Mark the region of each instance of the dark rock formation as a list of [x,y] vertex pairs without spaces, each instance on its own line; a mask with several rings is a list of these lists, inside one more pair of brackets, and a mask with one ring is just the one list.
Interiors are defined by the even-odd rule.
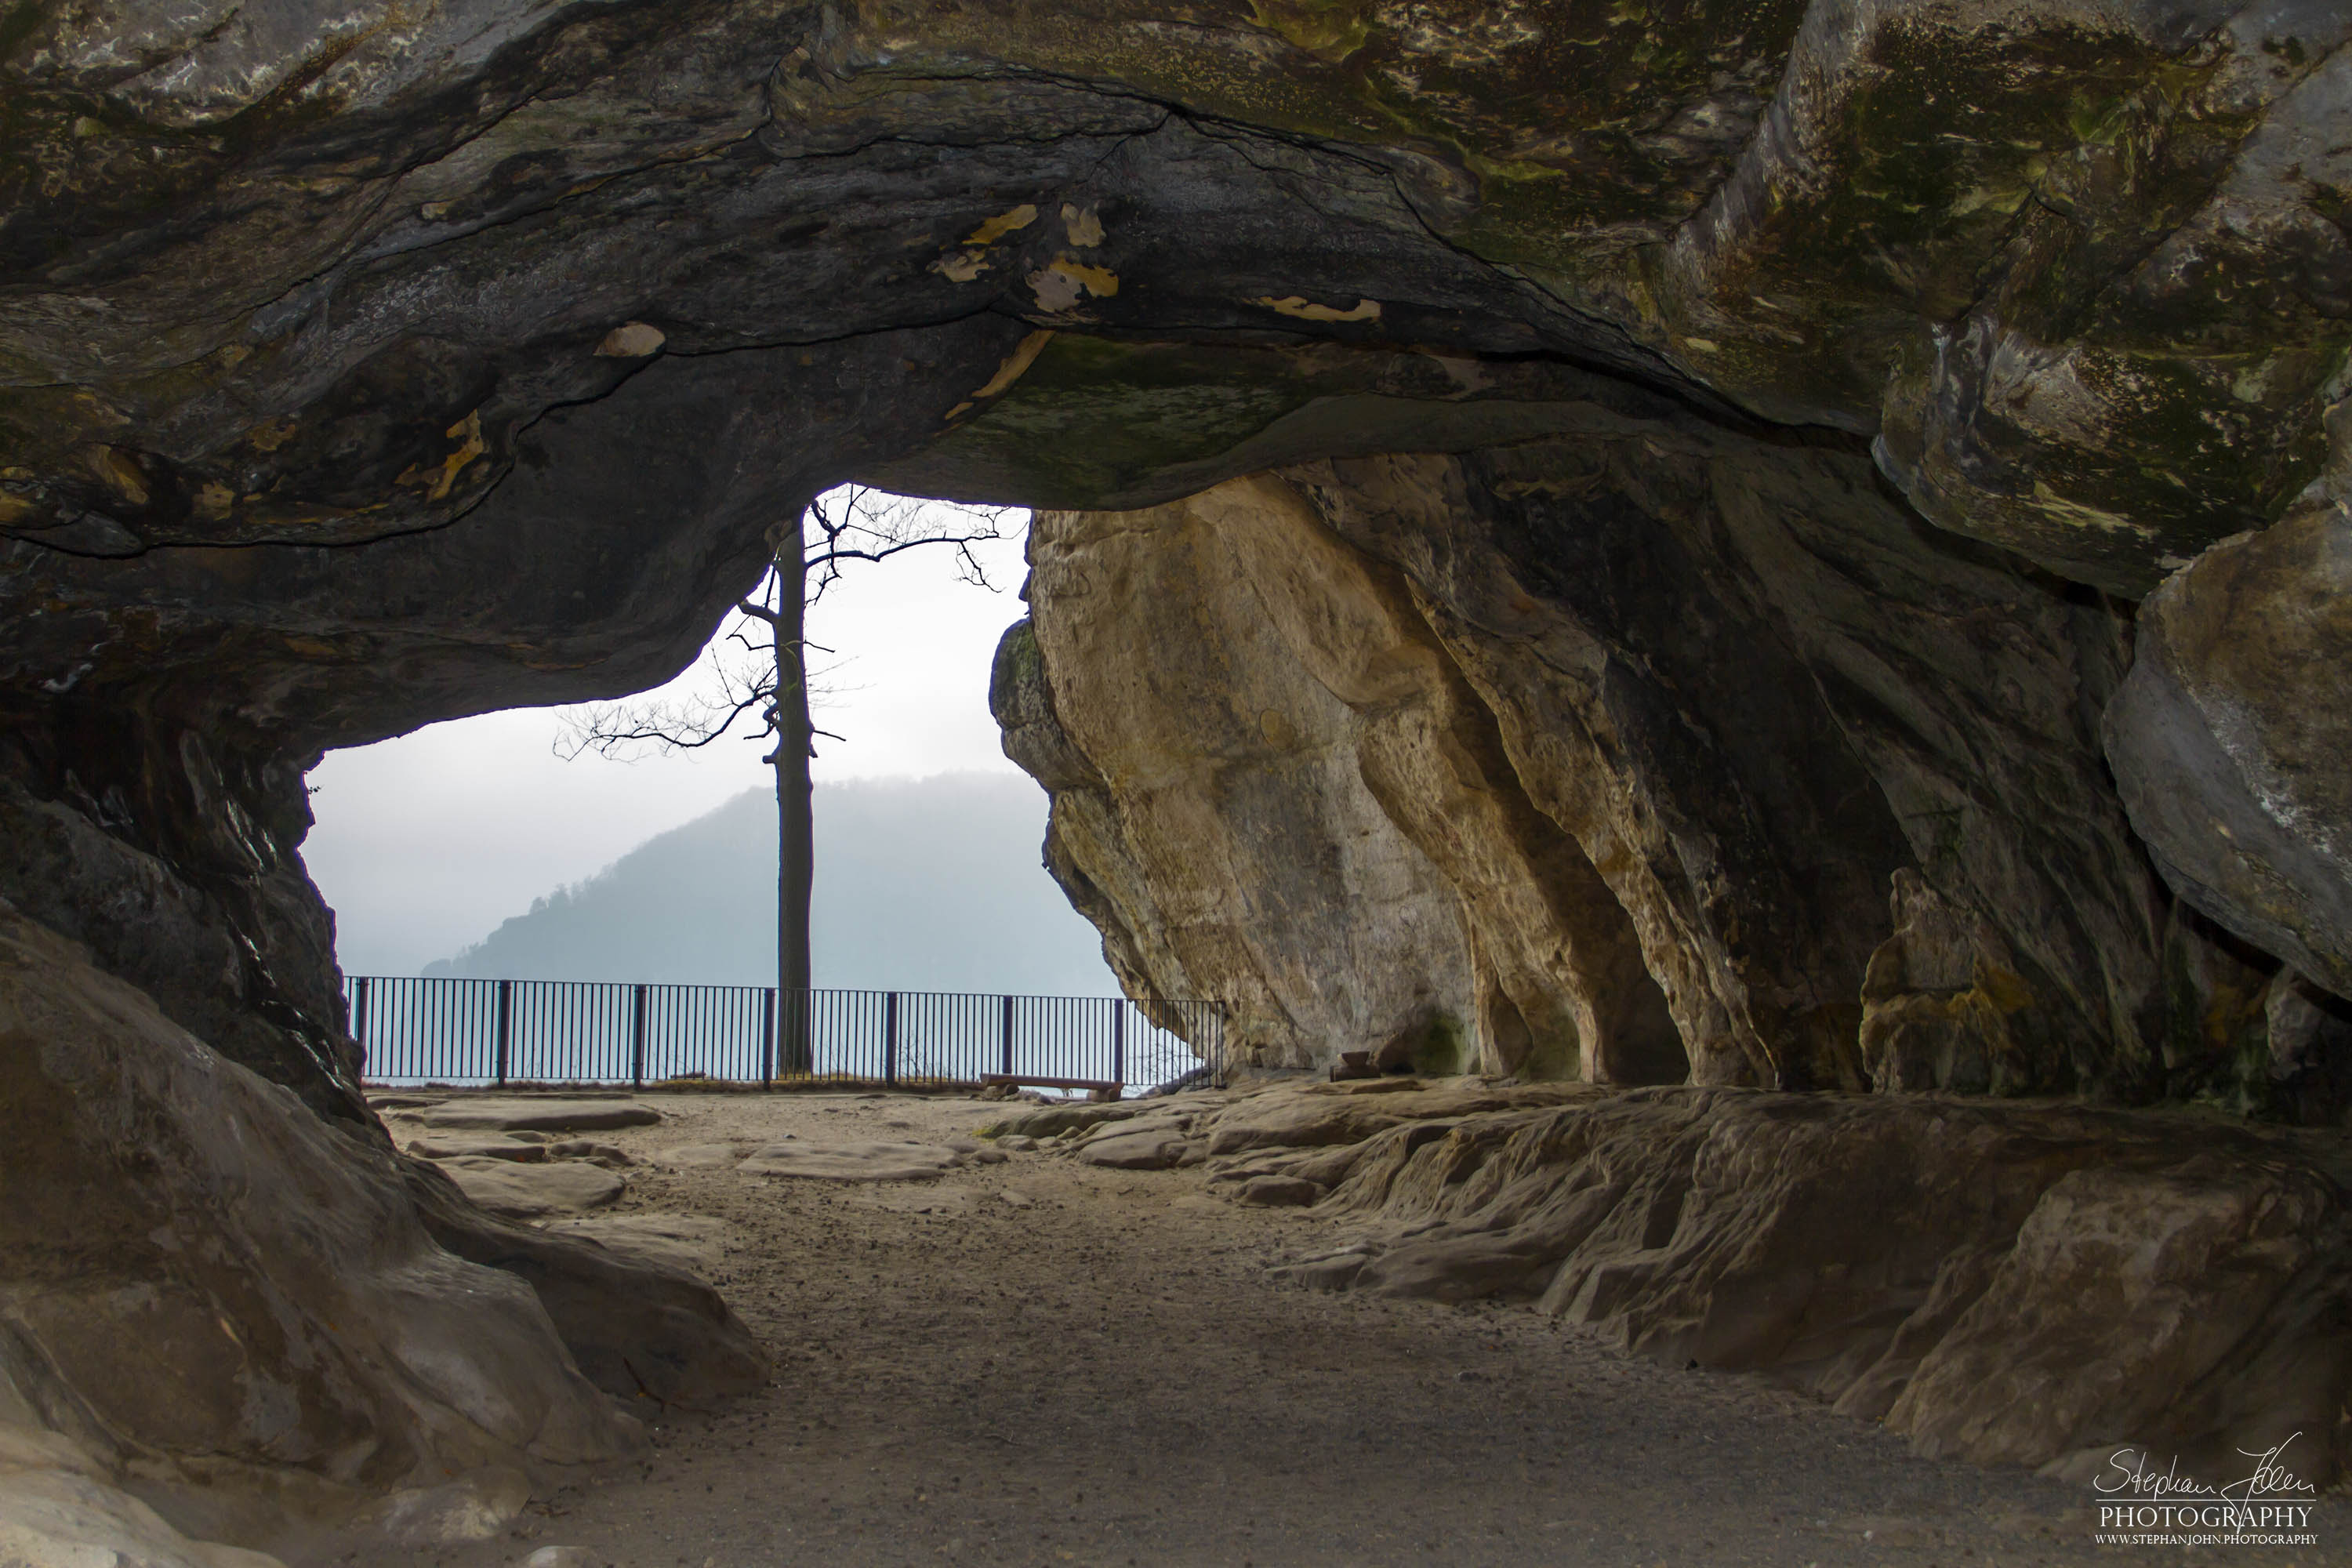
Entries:
[[2346,1114],[2351,816],[2340,695],[2352,300],[2352,17],[2334,4],[1767,4],[1738,10],[1506,4],[771,5],[739,0],[154,7],[31,0],[0,32],[0,893],[225,1059],[286,1088],[362,1163],[387,1158],[355,1094],[324,909],[299,869],[303,772],[320,752],[467,712],[639,689],[681,667],[818,489],[844,479],[1064,509],[1040,531],[1037,619],[999,661],[1009,745],[1057,795],[1049,858],[1132,987],[1226,994],[1265,1058],[1306,1062],[1338,1047],[1603,1079],[2182,1098],[2322,1122]]
[[2352,818],[2352,722],[2337,681],[2352,662],[2352,519],[2335,508],[2304,512],[2265,531],[2222,542],[2168,582],[2141,609],[2140,658],[2107,716],[2108,749],[2126,803],[2168,880],[2189,903],[2336,994],[2352,994],[2352,839],[2343,828]]
[[[75,1442],[176,1522],[253,1536],[295,1517],[335,1522],[389,1488],[441,1486],[452,1475],[586,1464],[634,1451],[644,1435],[583,1376],[566,1341],[608,1388],[682,1397],[748,1387],[761,1373],[742,1330],[699,1282],[536,1233],[513,1237],[451,1195],[429,1193],[422,1218],[401,1161],[383,1140],[311,1114],[290,1093],[220,1058],[162,1016],[145,994],[93,967],[81,952],[16,914],[0,913],[0,1386],[8,1405]],[[589,1282],[602,1283],[603,1317],[574,1303]],[[621,1368],[614,1341],[658,1357]],[[614,1321],[615,1300],[643,1320]]]

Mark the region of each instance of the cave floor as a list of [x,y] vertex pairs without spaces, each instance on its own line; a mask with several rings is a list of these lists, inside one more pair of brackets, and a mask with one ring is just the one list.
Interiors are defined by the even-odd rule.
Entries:
[[[969,1131],[1003,1109],[961,1099],[646,1095],[664,1124],[598,1136],[643,1159],[615,1212],[717,1216],[734,1227],[712,1277],[776,1357],[772,1387],[718,1412],[659,1412],[646,1461],[535,1501],[505,1538],[403,1561],[503,1568],[557,1543],[615,1568],[752,1568],[784,1563],[1297,1564],[2032,1564],[2156,1558],[2157,1552],[2095,1547],[2093,1500],[2083,1488],[1911,1456],[1900,1440],[1756,1378],[1674,1370],[1623,1356],[1585,1333],[1527,1310],[1312,1294],[1267,1282],[1265,1265],[1334,1245],[1344,1234],[1306,1211],[1244,1208],[1208,1195],[1201,1171],[1117,1172],[1043,1152],[953,1171],[938,1183],[853,1186],[663,1163],[669,1148],[729,1141],[935,1140]],[[2345,1562],[2352,1514],[2340,1493],[2321,1504],[2316,1550],[2220,1549],[2231,1563]]]

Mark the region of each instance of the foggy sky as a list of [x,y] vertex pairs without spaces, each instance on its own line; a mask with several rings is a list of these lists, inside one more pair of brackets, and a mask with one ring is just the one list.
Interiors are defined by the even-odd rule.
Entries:
[[[1117,994],[1095,928],[1076,913],[1038,865],[1047,803],[1034,783],[1019,774],[961,773],[918,781],[856,780],[819,784],[814,812],[818,863],[813,899],[812,969],[817,987],[1051,994]],[[586,883],[559,890],[428,974],[616,982],[772,985],[775,977],[777,810],[772,789],[749,792],[708,816],[656,837]]]
[[[727,739],[699,752],[618,762],[586,756],[566,763],[553,754],[563,710],[521,710],[445,723],[373,746],[331,752],[310,776],[317,824],[301,852],[337,917],[339,959],[349,973],[410,975],[476,942],[558,888],[583,881],[656,835],[699,817],[749,789],[773,788],[760,742]],[[816,722],[845,739],[821,742],[814,771],[821,781],[971,772],[1011,773],[985,701],[990,658],[999,635],[1023,614],[1021,540],[1017,537],[981,547],[996,593],[956,581],[950,551],[921,550],[852,572],[811,609],[808,637],[835,653],[812,656],[831,696],[822,700]],[[1034,863],[1034,839],[1020,851]]]

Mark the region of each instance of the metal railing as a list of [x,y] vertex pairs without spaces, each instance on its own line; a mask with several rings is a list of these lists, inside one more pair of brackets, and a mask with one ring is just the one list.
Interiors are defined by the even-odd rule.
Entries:
[[346,1026],[363,1051],[363,1079],[373,1085],[654,1084],[685,1079],[772,1087],[835,1079],[888,1086],[972,1081],[993,1074],[1090,1080],[1148,1089],[1205,1067],[1213,1082],[1223,1079],[1223,1007],[1215,1002],[884,991],[817,990],[782,994],[773,988],[583,982],[354,976],[345,979]]

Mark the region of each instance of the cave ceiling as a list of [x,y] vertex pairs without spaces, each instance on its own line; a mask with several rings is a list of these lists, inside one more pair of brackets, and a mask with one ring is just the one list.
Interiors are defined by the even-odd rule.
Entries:
[[12,685],[155,679],[164,665],[229,658],[252,673],[239,701],[323,745],[369,738],[448,710],[635,686],[681,660],[802,495],[851,474],[937,493],[1067,506],[1154,502],[1270,462],[1652,421],[1782,426],[1874,445],[1883,471],[1930,520],[2135,597],[2215,540],[2271,520],[2323,471],[2352,268],[2340,226],[2345,16],[2333,5],[1890,5],[1860,17],[1769,5],[379,5],[18,6],[5,30],[0,518],[11,540]]

